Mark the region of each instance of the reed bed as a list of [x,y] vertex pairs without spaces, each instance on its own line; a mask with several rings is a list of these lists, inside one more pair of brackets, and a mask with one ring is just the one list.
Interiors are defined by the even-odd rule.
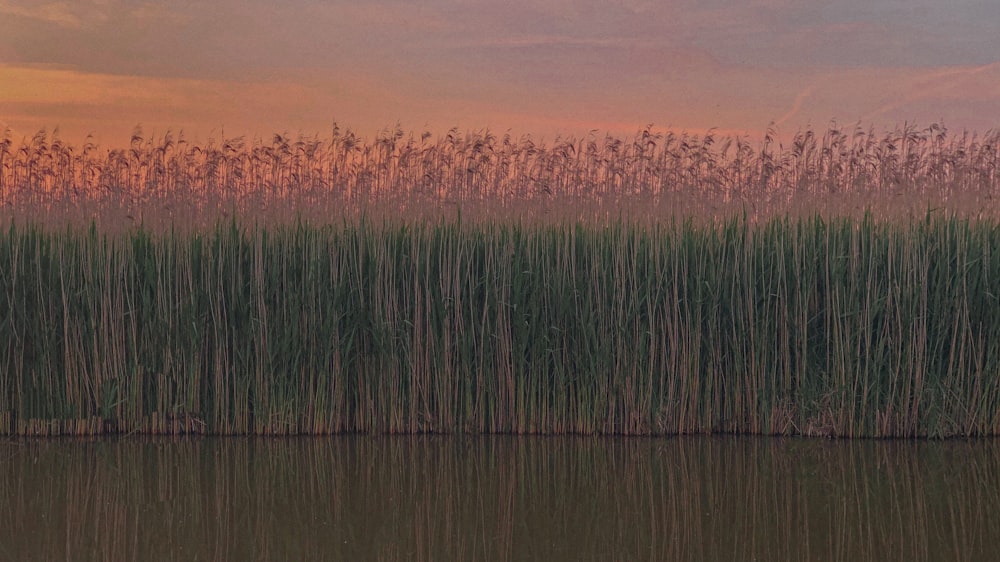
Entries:
[[137,129],[128,149],[103,151],[88,143],[80,150],[42,132],[16,146],[9,134],[0,139],[0,213],[8,225],[0,249],[0,434],[92,434],[105,432],[319,434],[349,432],[591,433],[645,435],[715,432],[887,437],[989,435],[1000,433],[1000,261],[991,257],[999,235],[1000,133],[954,135],[941,126],[899,128],[883,134],[833,126],[826,133],[798,132],[787,148],[769,131],[755,148],[747,140],[640,130],[631,140],[596,136],[545,143],[486,132],[418,137],[393,128],[369,141],[335,127],[326,140],[276,134],[269,143],[234,138],[195,147],[171,135],[149,140]]
[[147,136],[137,127],[127,148],[103,149],[89,142],[78,148],[43,130],[17,143],[8,133],[0,137],[0,218],[29,216],[45,222],[88,224],[93,219],[104,229],[136,223],[163,231],[182,224],[210,228],[223,214],[287,222],[299,217],[324,224],[346,212],[382,210],[387,216],[441,215],[441,207],[459,206],[493,218],[540,216],[545,220],[607,218],[622,215],[658,221],[670,215],[682,218],[723,217],[746,211],[751,218],[768,218],[792,212],[863,215],[866,210],[881,216],[920,216],[929,208],[948,207],[972,214],[999,214],[995,195],[1000,187],[1000,131],[954,133],[938,123],[922,129],[910,124],[882,133],[856,125],[847,128],[833,123],[826,131],[802,130],[783,143],[770,128],[756,144],[742,137],[663,132],[647,127],[629,138],[593,135],[544,141],[483,130],[461,133],[455,128],[442,137],[387,128],[370,140],[334,125],[327,138],[276,134],[270,139],[226,138],[193,145],[180,135]]
[[928,214],[920,221],[892,222],[873,219],[776,218],[757,224],[738,217],[715,226],[677,221],[649,226],[626,222],[597,227],[579,223],[523,224],[506,221],[370,221],[363,217],[330,225],[249,225],[233,219],[204,234],[151,233],[140,229],[121,235],[12,225],[0,239],[0,417],[9,433],[189,432],[275,434],[365,432],[412,433],[565,433],[651,435],[715,432],[888,437],[990,435],[1000,432],[1000,262],[991,254],[1000,241],[997,222]]

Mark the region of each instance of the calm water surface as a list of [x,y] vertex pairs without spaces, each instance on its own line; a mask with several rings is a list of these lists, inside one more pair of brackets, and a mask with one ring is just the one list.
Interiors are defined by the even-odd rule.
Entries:
[[711,437],[657,439],[500,437],[336,437],[279,439],[256,438],[0,440],[0,560],[638,560],[929,560],[990,560],[1000,549],[1000,442],[893,442]]

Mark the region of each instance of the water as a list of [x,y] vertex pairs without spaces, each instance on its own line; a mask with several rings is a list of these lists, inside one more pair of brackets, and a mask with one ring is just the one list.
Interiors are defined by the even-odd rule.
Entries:
[[276,439],[256,438],[0,440],[0,560],[575,560],[886,560],[988,560],[1000,547],[1000,441],[894,442],[718,437],[646,439],[487,437],[348,437]]

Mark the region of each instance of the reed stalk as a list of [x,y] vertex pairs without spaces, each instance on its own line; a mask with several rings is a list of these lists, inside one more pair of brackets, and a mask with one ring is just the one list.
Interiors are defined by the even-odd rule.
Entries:
[[689,221],[645,225],[625,220],[602,226],[578,222],[527,223],[481,220],[393,221],[362,218],[324,226],[256,224],[232,218],[208,233],[152,232],[139,228],[119,234],[12,224],[0,241],[0,421],[8,433],[186,432],[284,434],[358,432],[417,433],[564,433],[650,435],[712,432],[892,437],[994,435],[1000,426],[1000,261],[991,256],[1000,239],[996,221],[930,214],[917,221],[780,217],[756,224],[741,216],[714,225]]

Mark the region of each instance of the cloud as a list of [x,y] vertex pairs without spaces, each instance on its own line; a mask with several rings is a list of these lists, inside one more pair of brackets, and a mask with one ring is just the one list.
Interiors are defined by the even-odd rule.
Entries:
[[789,110],[775,121],[775,126],[780,127],[794,118],[799,115],[805,105],[805,102],[818,91],[827,79],[827,76],[820,76],[812,81],[810,84],[798,92],[795,97]]
[[110,4],[107,0],[86,0],[41,2],[26,0],[0,0],[0,14],[42,22],[61,28],[78,29],[95,22],[105,21]]
[[980,130],[1000,113],[1000,77],[995,65],[1000,43],[1000,3],[963,4],[948,10],[930,1],[847,0],[836,4],[783,0],[512,0],[505,2],[446,0],[407,1],[289,0],[214,0],[210,2],[150,0],[102,0],[58,1],[0,0],[0,109],[0,113],[21,128],[57,123],[115,123],[129,129],[137,122],[201,129],[225,124],[227,130],[324,127],[332,118],[372,131],[400,120],[416,126],[508,127],[505,119],[548,134],[562,127],[590,130],[584,123],[630,129],[650,122],[690,129],[762,130],[773,119],[784,129],[837,120],[944,119]]
[[[262,82],[142,77],[89,73],[65,68],[0,66],[0,113],[16,134],[29,135],[42,128],[59,128],[70,137],[80,138],[91,132],[105,139],[123,139],[137,123],[159,131],[184,129],[191,133],[205,135],[222,128],[243,134],[266,134],[286,129],[311,133],[327,128],[335,116],[332,111],[346,100],[383,100],[377,93],[363,88],[346,89],[338,94],[331,86],[320,89],[302,83],[288,82],[274,83]],[[346,108],[360,114],[367,101]]]
[[963,66],[917,71],[906,82],[897,95],[861,117],[866,121],[897,112],[902,109],[922,101],[935,99],[952,103],[960,103],[964,100],[983,100],[992,101],[995,106],[1000,106],[1000,62],[974,66]]

